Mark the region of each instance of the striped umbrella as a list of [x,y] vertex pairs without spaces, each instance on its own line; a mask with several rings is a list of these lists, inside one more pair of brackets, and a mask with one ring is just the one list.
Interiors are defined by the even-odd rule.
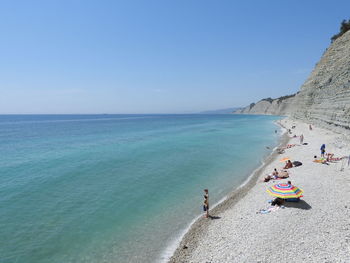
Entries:
[[270,195],[284,199],[294,198],[298,198],[302,197],[302,195],[303,191],[297,187],[290,184],[285,183],[281,183],[272,186],[267,189],[267,191]]

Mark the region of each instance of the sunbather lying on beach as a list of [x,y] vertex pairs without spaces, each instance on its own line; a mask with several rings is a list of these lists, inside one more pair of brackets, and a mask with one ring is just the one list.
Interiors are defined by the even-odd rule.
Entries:
[[288,172],[283,170],[282,169],[279,173],[275,167],[273,174],[269,174],[264,177],[263,182],[269,182],[271,180],[275,180],[288,178],[289,176]]
[[278,178],[285,179],[283,178],[288,178],[289,177],[289,173],[287,171],[283,170],[281,170],[278,175]]
[[343,159],[345,157],[334,157],[334,154],[332,153],[327,153],[326,156],[326,161],[329,162],[339,161]]

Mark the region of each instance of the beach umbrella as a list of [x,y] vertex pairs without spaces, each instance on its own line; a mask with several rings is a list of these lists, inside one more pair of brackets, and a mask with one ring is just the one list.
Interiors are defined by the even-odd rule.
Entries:
[[289,157],[285,157],[281,159],[280,162],[285,162],[291,159]]
[[267,189],[267,191],[270,195],[284,199],[294,198],[298,198],[302,197],[302,195],[303,191],[299,188],[290,184],[286,183],[281,183],[272,186]]

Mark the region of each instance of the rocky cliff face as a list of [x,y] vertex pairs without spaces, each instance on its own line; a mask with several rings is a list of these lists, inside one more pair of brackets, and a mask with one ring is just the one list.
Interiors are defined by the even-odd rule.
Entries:
[[302,86],[300,92],[295,98],[293,106],[290,110],[291,116],[295,118],[306,120],[312,123],[341,132],[345,132],[350,133],[350,30],[341,37],[335,40],[324,54],[307,80]]
[[288,115],[289,111],[290,108],[294,100],[294,98],[295,94],[292,95],[283,97],[275,99],[271,99],[271,98],[260,100],[260,101],[256,103],[252,103],[252,104],[242,109],[238,110],[233,113],[238,114],[256,114],[277,115]]
[[281,100],[277,99],[270,101],[263,100],[253,105],[251,105],[234,113],[253,114],[262,114],[285,115],[340,132],[350,134],[350,31],[349,31],[334,41],[326,51],[309,77],[302,86],[299,92],[295,96]]

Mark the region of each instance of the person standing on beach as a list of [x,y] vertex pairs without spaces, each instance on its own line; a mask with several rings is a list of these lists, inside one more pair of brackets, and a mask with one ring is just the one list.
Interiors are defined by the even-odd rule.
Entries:
[[303,144],[304,137],[302,133],[300,136],[300,144]]
[[321,153],[321,157],[324,157],[325,152],[325,148],[326,148],[325,144],[322,144],[321,148],[320,149]]
[[208,189],[204,189],[204,198],[203,209],[205,213],[205,217],[208,218],[209,216],[209,196]]

